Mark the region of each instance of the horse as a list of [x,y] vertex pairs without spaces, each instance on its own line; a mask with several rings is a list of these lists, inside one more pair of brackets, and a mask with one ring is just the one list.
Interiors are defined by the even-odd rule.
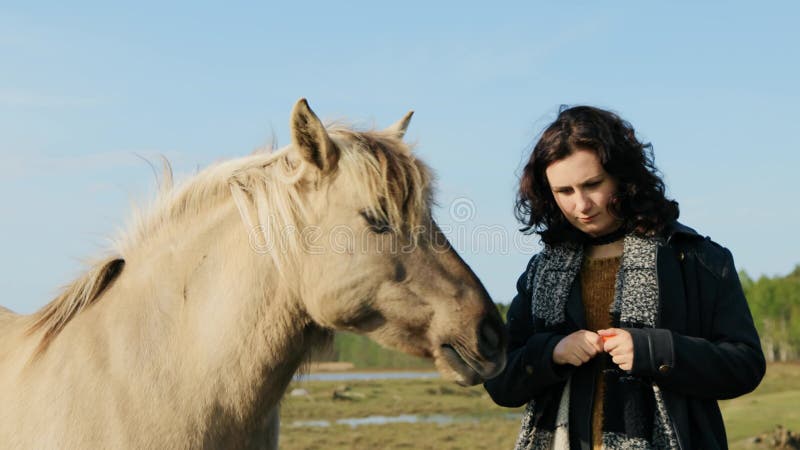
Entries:
[[453,249],[431,216],[433,176],[430,169],[414,155],[403,139],[413,111],[385,130],[362,131],[343,125],[324,126],[305,99],[298,100],[290,114],[291,143],[284,148],[217,163],[176,185],[166,159],[161,189],[150,209],[133,213],[133,222],[114,243],[113,249],[39,311],[22,316],[0,307],[0,447],[19,449],[135,448],[140,449],[230,448],[278,448],[279,403],[295,373],[307,365],[311,351],[329,345],[336,330],[363,334],[384,346],[433,360],[442,377],[468,387],[497,375],[505,365],[506,336],[499,313],[478,278]]

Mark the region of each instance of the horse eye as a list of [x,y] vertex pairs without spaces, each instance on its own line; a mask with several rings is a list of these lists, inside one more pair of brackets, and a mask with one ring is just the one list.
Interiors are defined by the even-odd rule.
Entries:
[[369,226],[370,230],[375,233],[382,234],[387,233],[391,231],[391,226],[385,220],[376,218],[365,211],[362,211],[360,214],[365,220]]

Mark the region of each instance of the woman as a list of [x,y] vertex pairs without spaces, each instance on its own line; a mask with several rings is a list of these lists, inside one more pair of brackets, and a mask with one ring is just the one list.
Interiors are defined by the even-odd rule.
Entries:
[[517,283],[518,292],[508,310],[507,325],[511,338],[505,371],[484,385],[496,403],[513,408],[527,403],[517,444],[518,449],[563,448],[659,448],[704,449],[727,448],[725,431],[717,400],[740,396],[756,388],[765,371],[765,361],[730,251],[678,222],[678,203],[664,197],[664,185],[655,168],[647,145],[637,140],[632,126],[613,113],[585,105],[563,110],[535,145],[521,180],[517,206],[517,217],[541,237],[545,250],[534,256]]

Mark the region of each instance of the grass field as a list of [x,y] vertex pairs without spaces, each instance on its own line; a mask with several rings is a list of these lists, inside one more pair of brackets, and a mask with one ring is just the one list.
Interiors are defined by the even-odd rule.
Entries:
[[[282,408],[281,449],[289,450],[310,449],[435,449],[439,450],[512,449],[517,434],[521,409],[508,409],[495,406],[481,387],[462,388],[438,379],[424,380],[395,380],[340,382],[319,382],[303,381],[294,383],[289,389],[303,388],[309,395],[285,397]],[[800,364],[775,364],[769,366],[765,379],[755,392],[740,398],[721,402],[732,449],[756,448],[747,443],[750,437],[773,429],[779,423],[796,431],[800,430]],[[338,419],[365,418],[370,416],[382,416],[404,420],[417,419],[419,423],[399,423],[354,426],[336,423]]]
[[731,448],[738,449],[753,448],[746,442],[753,436],[770,431],[780,424],[796,432],[800,431],[800,364],[773,364],[768,366],[767,373],[760,386],[752,393],[739,398],[720,402],[721,407]]

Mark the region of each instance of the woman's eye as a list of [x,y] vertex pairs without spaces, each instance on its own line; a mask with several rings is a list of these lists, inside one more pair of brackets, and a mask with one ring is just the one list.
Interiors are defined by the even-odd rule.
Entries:
[[388,222],[382,219],[378,219],[366,212],[361,212],[362,217],[364,218],[368,225],[371,231],[380,234],[387,233],[391,231],[391,227]]

